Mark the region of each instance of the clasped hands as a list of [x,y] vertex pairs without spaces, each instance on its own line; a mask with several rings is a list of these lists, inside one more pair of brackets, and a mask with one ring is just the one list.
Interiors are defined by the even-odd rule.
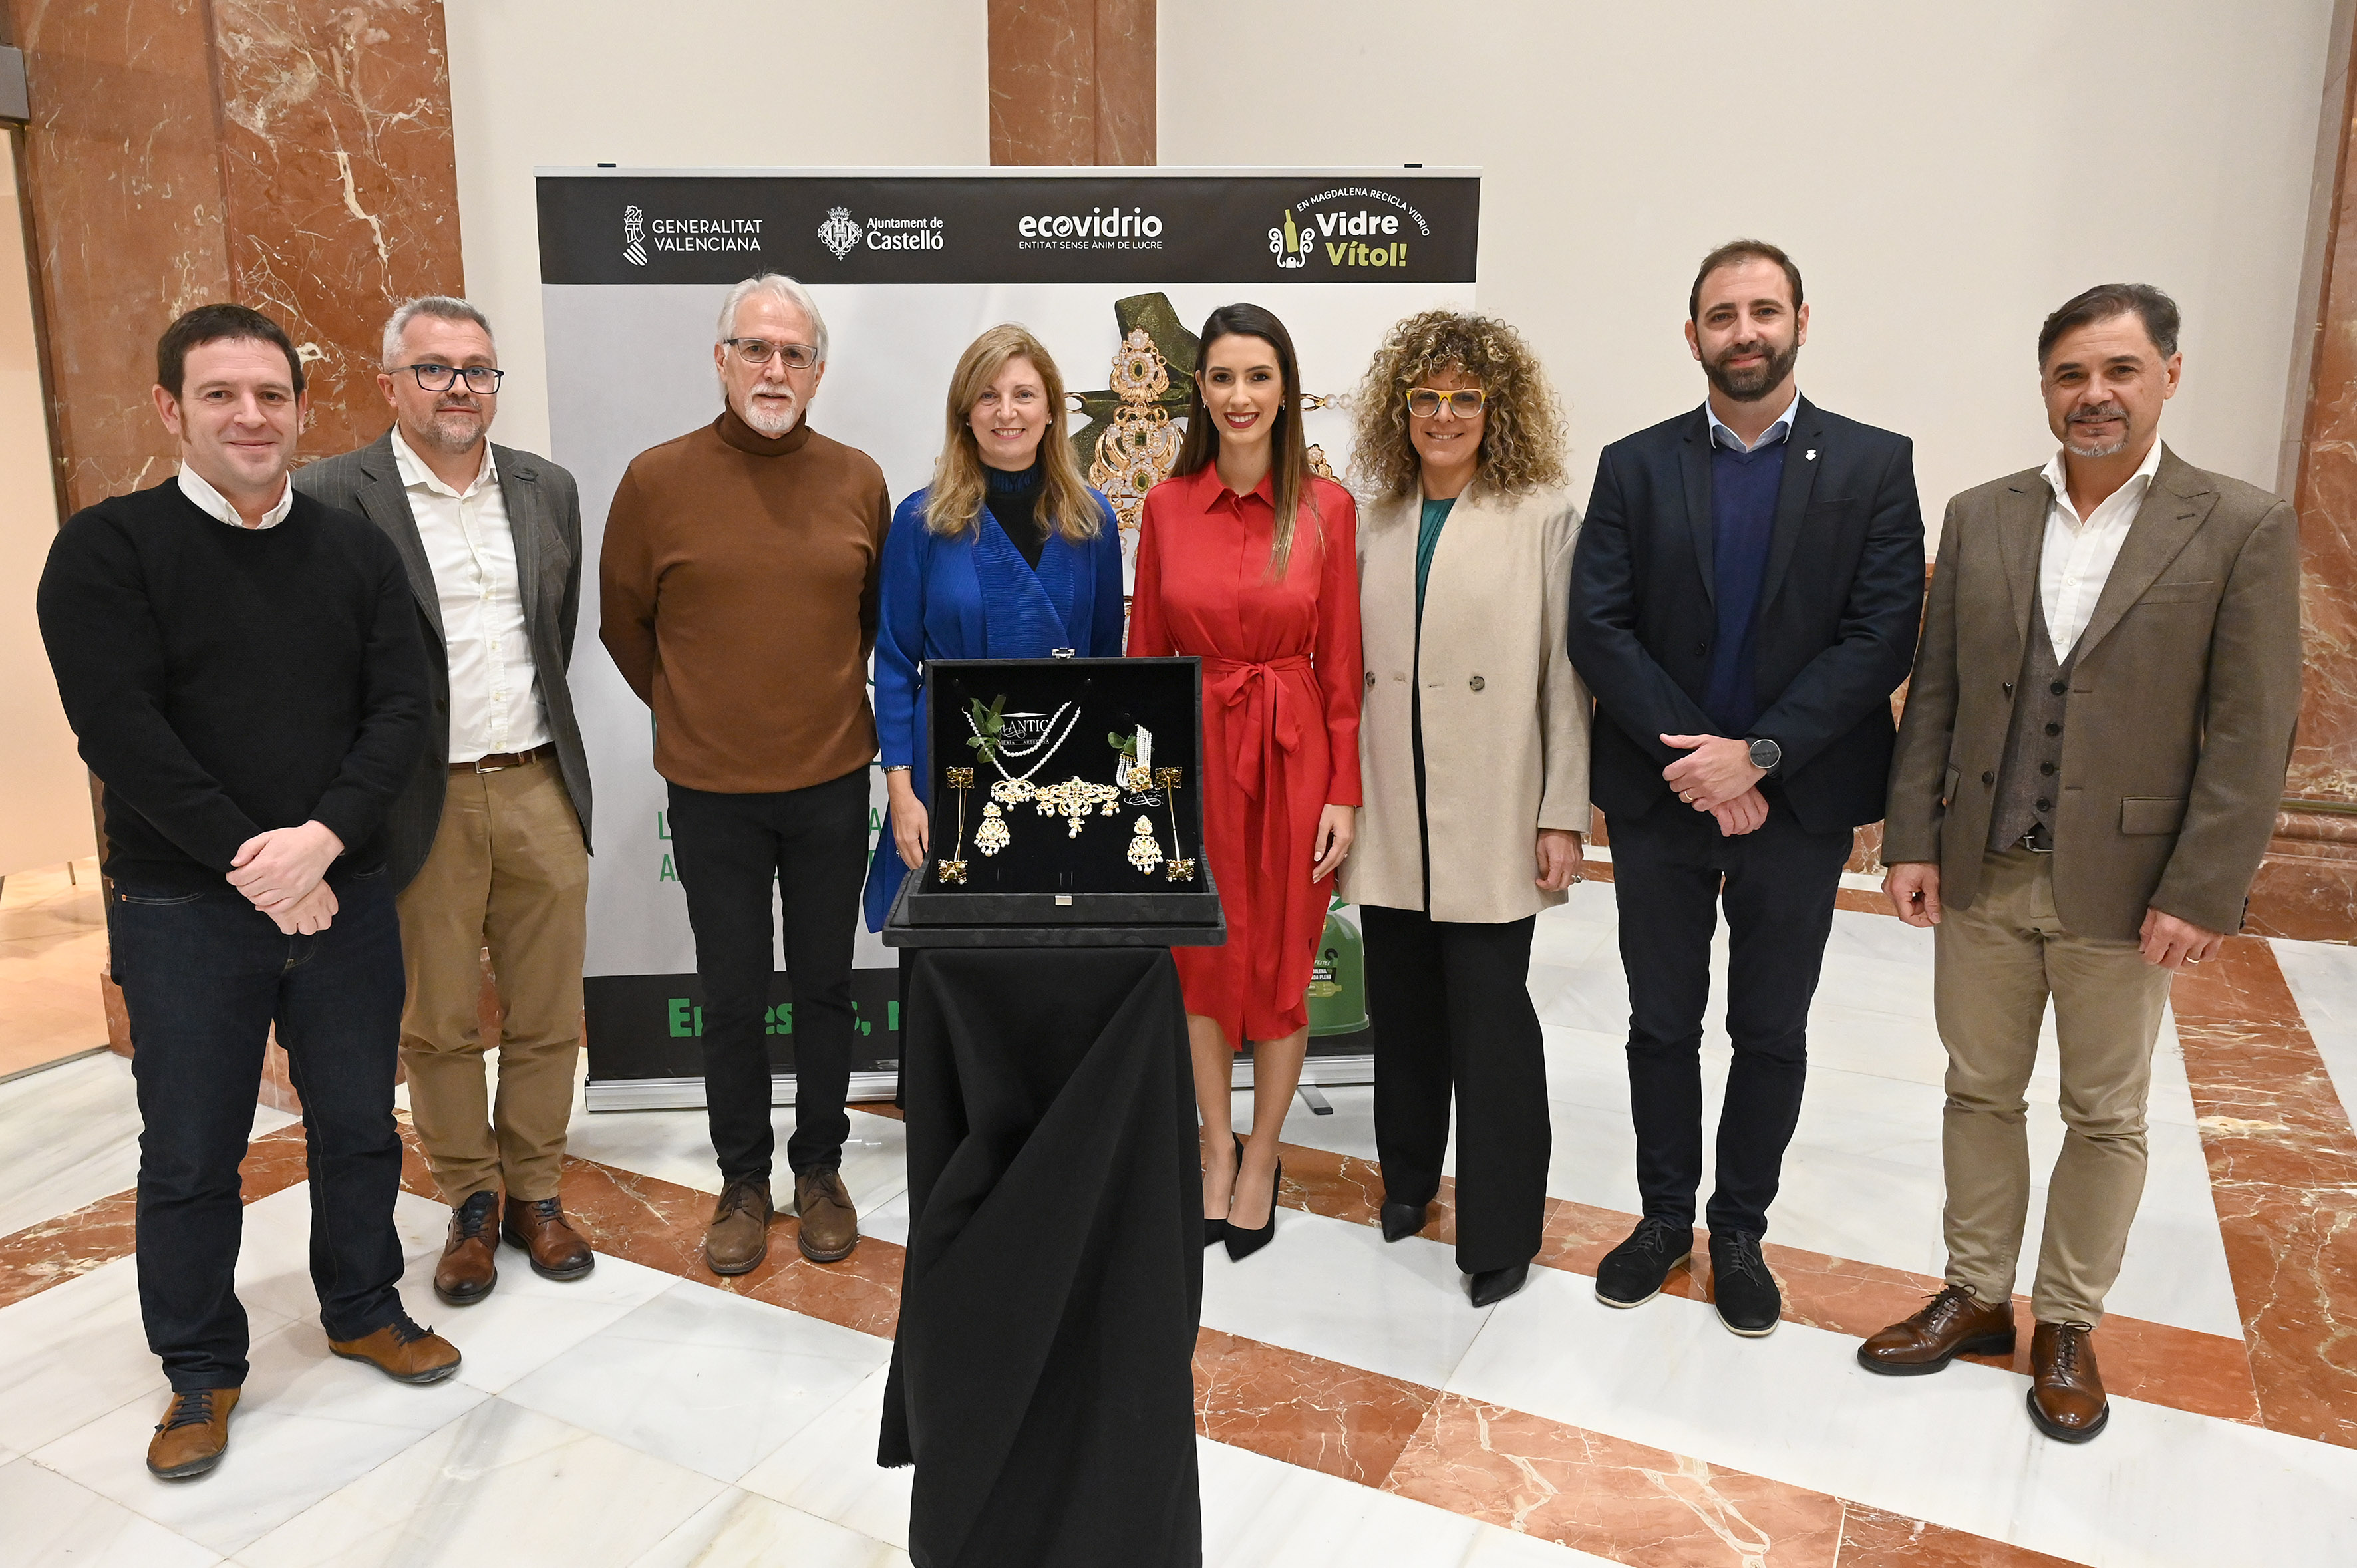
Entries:
[[226,880],[288,935],[315,934],[328,928],[339,906],[332,888],[323,880],[327,870],[345,848],[339,837],[323,824],[313,820],[298,826],[269,830],[246,841],[237,851]]
[[1745,740],[1710,736],[1660,736],[1663,744],[1689,753],[1664,769],[1663,777],[1682,800],[1716,817],[1723,837],[1739,836],[1755,831],[1766,822],[1769,807],[1756,785],[1766,773],[1751,762],[1749,744]]

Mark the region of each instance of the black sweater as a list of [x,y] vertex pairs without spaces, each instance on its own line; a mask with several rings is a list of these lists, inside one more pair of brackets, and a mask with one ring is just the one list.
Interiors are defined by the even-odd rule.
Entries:
[[288,517],[267,531],[233,527],[207,515],[171,480],[76,512],[55,539],[38,593],[40,627],[81,757],[105,786],[106,871],[127,892],[165,895],[221,889],[238,847],[259,832],[318,820],[345,843],[330,879],[381,866],[380,828],[386,808],[415,768],[430,688],[412,596],[395,547],[368,521],[297,494]]

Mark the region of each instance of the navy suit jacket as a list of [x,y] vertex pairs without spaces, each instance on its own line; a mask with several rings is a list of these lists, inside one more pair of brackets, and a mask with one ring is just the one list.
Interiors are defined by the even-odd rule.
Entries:
[[[1827,413],[1803,398],[1794,416],[1755,623],[1759,717],[1750,734],[1776,740],[1783,757],[1762,789],[1813,832],[1856,827],[1882,818],[1895,731],[1889,698],[1910,671],[1924,593],[1923,528],[1908,438]],[[1613,443],[1602,452],[1570,582],[1569,656],[1597,699],[1591,793],[1610,819],[1639,820],[1674,795],[1661,773],[1685,752],[1663,746],[1659,736],[1717,734],[1703,707],[1715,639],[1711,440],[1700,408]]]

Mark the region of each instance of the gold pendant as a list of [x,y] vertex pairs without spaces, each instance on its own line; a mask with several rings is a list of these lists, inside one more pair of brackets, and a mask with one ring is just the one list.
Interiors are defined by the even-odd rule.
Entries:
[[1154,870],[1164,859],[1151,820],[1146,815],[1140,815],[1135,821],[1133,838],[1128,847],[1127,857],[1130,864],[1143,874],[1151,875]]
[[975,846],[984,856],[994,855],[1008,844],[1011,836],[1001,808],[994,801],[983,807],[983,820],[974,833]]

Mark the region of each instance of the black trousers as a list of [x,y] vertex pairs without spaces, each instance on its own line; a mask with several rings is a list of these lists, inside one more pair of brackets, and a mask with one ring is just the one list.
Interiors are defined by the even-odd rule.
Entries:
[[729,795],[669,785],[669,825],[695,944],[704,1005],[703,1051],[709,1128],[723,1180],[767,1181],[772,1172],[771,1067],[764,1020],[776,954],[770,914],[773,886],[782,912],[785,966],[793,990],[791,1037],[796,1084],[796,1127],[786,1152],[794,1175],[835,1168],[849,1130],[845,1106],[855,1023],[851,989],[856,923],[868,858],[868,780],[864,768],[833,781],[791,791]]
[[241,1387],[248,1375],[249,1325],[232,1283],[243,1227],[240,1165],[247,1146],[273,1023],[302,1103],[310,1207],[309,1266],[329,1339],[361,1339],[397,1319],[404,1257],[393,1218],[403,1156],[393,1105],[404,978],[394,899],[381,871],[334,880],[339,909],[325,932],[289,936],[234,890],[149,897],[118,884],[108,914],[114,974],[124,990],[135,1050],[133,1065],[142,1121],[136,1237],[140,1305],[148,1340],[175,1391]]
[[1692,1225],[1703,1160],[1700,1047],[1710,982],[1711,946],[1722,901],[1729,932],[1727,1024],[1733,1052],[1717,1132],[1716,1187],[1706,1210],[1710,1230],[1762,1235],[1801,1105],[1806,1072],[1806,1026],[1843,868],[1854,842],[1853,832],[1809,832],[1772,794],[1768,821],[1751,834],[1723,838],[1711,816],[1669,800],[1641,818],[1609,822],[1621,953],[1631,1001],[1628,1055],[1639,1186],[1646,1216]]
[[1373,1035],[1375,1133],[1387,1199],[1421,1206],[1437,1192],[1454,1097],[1458,1122],[1456,1189],[1458,1266],[1469,1273],[1506,1267],[1533,1259],[1542,1245],[1551,1138],[1542,1030],[1526,985],[1534,918],[1494,924],[1435,921],[1423,912],[1362,905],[1369,1010]]

